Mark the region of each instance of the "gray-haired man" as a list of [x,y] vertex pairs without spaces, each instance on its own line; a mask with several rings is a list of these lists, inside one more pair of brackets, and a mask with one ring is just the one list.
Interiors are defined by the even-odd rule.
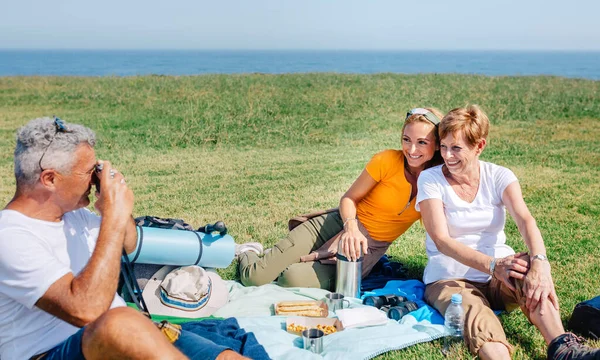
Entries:
[[[112,167],[109,161],[97,161],[94,153],[95,135],[91,130],[81,125],[66,124],[59,119],[42,118],[31,121],[18,132],[14,160],[17,187],[14,197],[0,213],[0,358],[4,360],[33,358],[56,359],[182,359],[187,358],[173,346],[151,321],[138,312],[126,307],[124,301],[116,294],[122,249],[132,252],[137,242],[135,226],[131,218],[134,197],[122,174]],[[95,206],[101,217],[87,210],[96,164],[103,164],[103,170],[98,173],[101,186]],[[233,351],[211,348],[218,353],[206,357],[239,357]]]

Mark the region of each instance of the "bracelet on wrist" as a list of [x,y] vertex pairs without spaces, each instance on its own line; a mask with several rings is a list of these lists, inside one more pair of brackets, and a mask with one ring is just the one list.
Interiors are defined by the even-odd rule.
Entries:
[[531,261],[535,260],[539,260],[548,262],[548,259],[546,255],[544,254],[536,254],[530,258]]
[[497,258],[492,258],[489,268],[490,268],[490,274],[493,278],[494,276],[494,275],[496,264]]
[[346,224],[350,221],[354,221],[352,220],[356,221],[359,219],[355,218],[346,218],[343,224],[343,229],[347,228],[346,227]]

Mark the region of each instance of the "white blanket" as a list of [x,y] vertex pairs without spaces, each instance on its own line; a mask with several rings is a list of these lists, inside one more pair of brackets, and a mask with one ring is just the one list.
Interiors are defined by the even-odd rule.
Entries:
[[[443,325],[433,325],[428,320],[417,321],[415,317],[408,315],[404,316],[400,322],[389,320],[385,325],[359,328],[348,329],[326,336],[323,342],[323,353],[319,356],[302,349],[302,338],[285,332],[285,324],[286,318],[281,316],[273,316],[273,304],[284,300],[322,300],[329,291],[319,289],[297,288],[283,288],[273,284],[256,287],[245,287],[235,281],[227,281],[230,294],[230,300],[227,304],[212,315],[220,317],[235,317],[242,328],[249,332],[253,332],[258,340],[265,348],[270,357],[274,359],[345,359],[369,359],[389,351],[401,349],[418,343],[430,341],[446,335]],[[351,308],[365,306],[357,299],[350,299]]]

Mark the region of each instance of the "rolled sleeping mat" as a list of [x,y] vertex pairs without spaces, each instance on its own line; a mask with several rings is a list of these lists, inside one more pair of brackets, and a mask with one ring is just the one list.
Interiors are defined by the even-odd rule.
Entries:
[[234,240],[228,233],[222,236],[217,233],[206,234],[201,232],[136,226],[138,238],[136,249],[127,255],[132,263],[185,266],[190,265],[198,265],[203,267],[220,268],[225,268],[229,266],[235,255],[235,245]]

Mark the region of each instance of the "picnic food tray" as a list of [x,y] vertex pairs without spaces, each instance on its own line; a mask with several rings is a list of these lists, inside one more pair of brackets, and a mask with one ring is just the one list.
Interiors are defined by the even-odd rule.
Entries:
[[336,318],[324,318],[306,317],[299,316],[295,317],[288,317],[286,321],[286,332],[294,334],[300,336],[303,330],[315,328],[323,331],[325,335],[329,335],[336,332],[342,331],[343,327],[340,321]]

